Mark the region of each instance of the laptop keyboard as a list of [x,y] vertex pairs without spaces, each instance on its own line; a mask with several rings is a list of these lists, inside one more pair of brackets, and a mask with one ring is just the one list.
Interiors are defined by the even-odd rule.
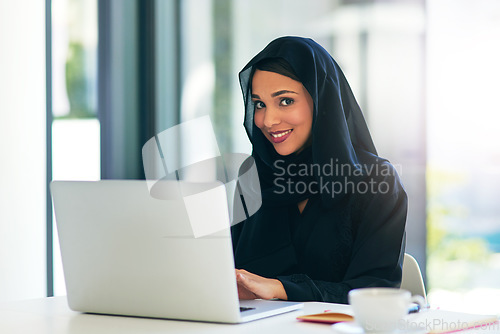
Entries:
[[248,307],[240,307],[240,312],[242,312],[255,309],[256,308]]

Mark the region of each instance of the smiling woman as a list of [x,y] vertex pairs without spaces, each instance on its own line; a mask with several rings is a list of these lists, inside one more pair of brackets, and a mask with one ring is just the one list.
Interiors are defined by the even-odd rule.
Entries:
[[264,135],[273,145],[276,151],[281,155],[288,155],[302,150],[310,140],[311,136],[311,132],[313,109],[313,104],[311,96],[300,82],[280,74],[263,70],[257,69],[253,76],[252,87],[253,87],[252,98],[255,104],[255,124],[261,130]]
[[[401,269],[405,246],[404,238],[407,209],[407,197],[394,167],[385,159],[378,156],[361,111],[341,70],[326,50],[312,40],[298,37],[283,37],[273,41],[240,72],[240,81],[246,108],[244,125],[253,146],[253,156],[257,166],[262,197],[262,207],[245,221],[232,227],[233,243],[240,299],[275,298],[299,301],[319,301],[347,303],[347,294],[351,289],[370,286],[397,287],[401,281]],[[291,167],[305,166],[299,174]]]

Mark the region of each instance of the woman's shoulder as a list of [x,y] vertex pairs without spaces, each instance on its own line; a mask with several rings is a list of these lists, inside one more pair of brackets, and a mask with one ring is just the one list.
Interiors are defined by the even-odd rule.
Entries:
[[356,184],[355,191],[349,194],[348,199],[348,205],[353,216],[365,215],[368,212],[372,212],[382,211],[386,209],[390,210],[391,207],[406,205],[407,201],[407,195],[400,178],[401,170],[401,166],[393,164],[386,159],[371,155],[368,160],[366,157],[360,165],[363,175]]
[[402,171],[402,166],[399,164],[393,164],[387,159],[370,154],[363,157],[363,162],[360,163],[363,174],[362,182],[366,183],[371,185],[370,189],[372,190],[376,187],[374,195],[381,194],[385,194],[404,193],[404,188],[400,178]]

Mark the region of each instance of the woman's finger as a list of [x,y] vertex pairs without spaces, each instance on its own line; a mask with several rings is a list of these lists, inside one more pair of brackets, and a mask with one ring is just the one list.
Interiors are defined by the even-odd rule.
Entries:
[[236,276],[239,276],[239,284],[243,286],[252,293],[257,297],[255,298],[269,299],[273,297],[269,295],[272,293],[269,283],[269,280],[253,274],[247,274],[240,273]]
[[254,299],[258,298],[257,295],[246,287],[243,282],[245,279],[240,275],[239,281],[237,275],[237,282],[238,294],[240,299]]

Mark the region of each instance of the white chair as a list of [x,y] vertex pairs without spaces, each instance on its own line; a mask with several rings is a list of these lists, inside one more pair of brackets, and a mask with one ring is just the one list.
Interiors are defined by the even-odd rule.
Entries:
[[402,277],[401,288],[410,291],[414,295],[419,295],[423,297],[427,304],[427,300],[425,287],[421,272],[418,263],[414,257],[407,253],[405,253],[402,271]]

